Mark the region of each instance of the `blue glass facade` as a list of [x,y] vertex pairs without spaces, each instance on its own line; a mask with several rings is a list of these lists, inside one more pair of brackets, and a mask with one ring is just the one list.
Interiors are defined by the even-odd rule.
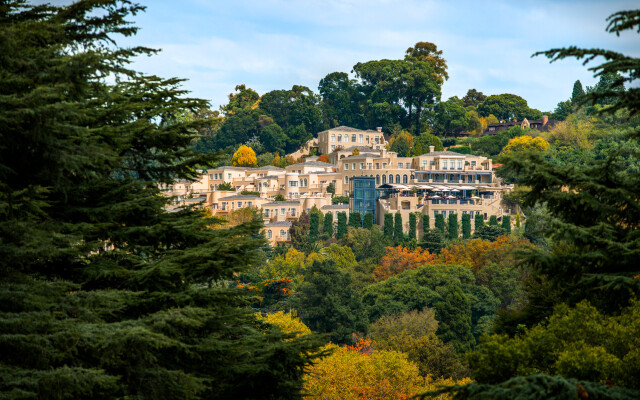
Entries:
[[361,216],[364,217],[365,213],[369,212],[373,214],[375,223],[375,211],[377,196],[375,177],[368,177],[363,176],[359,177],[352,177],[350,184],[350,191],[353,196],[350,200],[350,212],[360,212]]

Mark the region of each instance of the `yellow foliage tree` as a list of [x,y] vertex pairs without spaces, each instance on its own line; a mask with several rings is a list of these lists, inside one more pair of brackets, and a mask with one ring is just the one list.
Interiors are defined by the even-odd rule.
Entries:
[[360,153],[358,149],[356,148],[355,148],[352,153],[353,156],[359,155]]
[[254,150],[250,147],[245,145],[241,145],[238,149],[233,155],[232,160],[232,166],[249,167],[253,167],[257,166],[257,158]]
[[302,336],[311,333],[311,330],[298,318],[290,312],[279,311],[274,313],[270,313],[263,316],[261,314],[257,314],[258,319],[273,325],[280,327],[283,332],[293,334],[295,333],[296,337]]
[[547,150],[549,146],[549,143],[541,137],[535,137],[524,135],[525,136],[520,136],[510,139],[506,146],[502,150],[502,154],[506,154],[515,152],[530,151],[543,152]]

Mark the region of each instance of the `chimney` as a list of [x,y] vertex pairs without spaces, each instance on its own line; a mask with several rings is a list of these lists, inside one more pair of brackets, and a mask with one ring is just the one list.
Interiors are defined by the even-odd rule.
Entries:
[[429,146],[429,153],[433,153],[435,150],[435,146]]
[[378,127],[376,128],[378,132],[381,132],[382,131],[382,127]]
[[542,126],[545,126],[546,125],[548,121],[548,117],[547,115],[543,115],[542,122]]

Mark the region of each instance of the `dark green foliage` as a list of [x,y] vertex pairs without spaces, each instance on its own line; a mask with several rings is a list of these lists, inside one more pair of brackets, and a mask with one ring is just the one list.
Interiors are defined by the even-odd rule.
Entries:
[[402,216],[400,212],[396,212],[394,216],[394,229],[393,234],[395,242],[398,243],[404,241],[403,225]]
[[462,386],[454,386],[420,395],[420,399],[429,399],[444,393],[451,393],[455,399],[464,400],[483,400],[487,399],[504,400],[520,399],[533,400],[566,400],[581,399],[604,400],[630,400],[640,398],[640,391],[631,390],[615,386],[613,387],[592,382],[573,379],[566,379],[558,376],[538,375],[522,376],[516,377],[496,385],[472,383]]
[[422,214],[422,224],[423,236],[430,228],[430,222],[429,215],[427,214]]
[[258,321],[247,306],[253,300],[245,291],[225,288],[224,281],[235,279],[235,274],[247,270],[261,258],[261,221],[256,220],[228,229],[210,229],[217,221],[190,207],[170,214],[164,209],[171,202],[161,194],[157,185],[196,179],[198,168],[210,166],[215,158],[193,153],[194,133],[210,124],[204,120],[183,120],[183,115],[208,109],[205,101],[186,97],[179,80],[147,76],[126,69],[136,56],[154,53],[146,48],[120,49],[115,42],[118,35],[131,36],[137,30],[125,20],[143,9],[127,2],[107,1],[77,1],[67,7],[43,6],[32,7],[21,2],[3,2],[0,12],[0,210],[0,397],[56,399],[71,398],[90,399],[301,398],[302,374],[318,345],[314,339],[296,339]]
[[[442,135],[449,135],[458,133],[466,129],[469,123],[469,117],[461,100],[454,96],[446,101],[438,103],[435,107],[432,125],[435,133]],[[445,140],[442,144],[446,147],[451,146]]]
[[[481,323],[485,318],[494,316],[500,302],[487,287],[477,285],[473,273],[469,268],[455,265],[425,265],[412,270],[405,271],[384,281],[365,287],[362,293],[362,298],[370,320],[374,321],[382,316],[402,313],[412,310],[418,310],[428,307],[441,310],[441,318],[446,318],[446,324],[441,332],[448,335],[449,339],[454,340],[453,336],[448,333],[452,330],[462,334],[458,339],[460,349],[464,348],[475,340],[471,334],[472,330],[477,330],[476,324]],[[464,299],[460,298],[457,290],[449,287],[459,288],[464,295]]]
[[450,213],[448,217],[448,227],[447,231],[448,233],[448,237],[450,240],[457,239],[459,236],[459,227],[458,218],[457,214],[454,214]]
[[498,226],[498,222],[497,217],[496,215],[491,215],[489,218],[488,226]]
[[417,217],[415,213],[411,213],[410,215],[409,213],[409,230],[408,239],[416,239],[416,233]]
[[323,229],[323,233],[330,238],[333,237],[334,233],[333,220],[333,214],[329,212],[324,215]]
[[346,212],[340,212],[336,215],[338,216],[337,221],[337,229],[336,238],[341,240],[346,233],[347,231],[347,216]]
[[573,111],[573,106],[571,100],[563,101],[558,103],[556,108],[550,117],[560,121],[564,121]]
[[484,221],[484,217],[482,214],[478,213],[477,212],[474,218],[474,229],[476,230],[479,228],[484,226],[485,225]]
[[347,196],[333,196],[332,199],[332,204],[348,204],[349,202],[349,197]]
[[394,229],[393,231],[394,224],[393,226],[394,219],[393,214],[389,213],[385,213],[384,218],[384,236],[388,239],[393,239],[393,235]]
[[[567,58],[585,59],[583,65],[602,56],[606,61],[599,65],[588,69],[594,72],[596,77],[612,77],[609,82],[596,90],[590,91],[577,101],[577,105],[590,104],[601,104],[602,100],[606,100],[607,107],[598,112],[603,113],[612,113],[620,109],[628,109],[632,116],[640,112],[640,89],[633,84],[627,89],[623,88],[625,84],[629,84],[637,78],[638,70],[640,70],[640,58],[628,56],[608,50],[598,49],[582,49],[572,46],[568,48],[553,49],[535,53],[534,56],[543,55],[553,62]],[[636,30],[640,25],[639,10],[621,11],[611,15],[606,19],[609,23],[606,30],[617,35],[626,30]]]
[[581,83],[580,80],[576,80],[573,87],[572,92],[571,98],[570,100],[572,104],[578,104],[578,103],[583,98],[581,97],[585,95],[585,92]]
[[222,191],[236,191],[235,187],[230,183],[228,182],[224,182],[220,184],[219,184],[217,188],[217,190]]
[[361,212],[350,212],[349,215],[349,222],[348,226],[355,228],[361,228],[362,226],[362,217],[360,213]]
[[471,147],[467,146],[454,146],[456,147],[452,147],[448,148],[448,151],[450,151],[462,154],[473,154]]
[[495,241],[499,236],[503,236],[507,233],[503,228],[496,226],[491,225],[487,225],[479,228],[474,231],[473,238],[477,238],[491,241]]
[[283,194],[278,194],[274,197],[274,201],[286,201],[286,199]]
[[333,194],[331,195],[335,194],[335,186],[332,181],[328,186],[327,188],[327,192]]
[[439,213],[435,215],[435,229],[438,229],[444,237],[445,233],[445,219],[443,214]]
[[514,119],[520,121],[526,118],[530,120],[541,119],[542,115],[540,111],[529,108],[526,100],[519,96],[512,94],[489,95],[477,108],[478,113],[484,117],[487,117],[492,114],[500,120],[510,121]]
[[423,248],[428,250],[432,254],[438,254],[442,249],[445,246],[444,241],[444,236],[440,230],[436,228],[432,228],[427,230],[423,235],[422,243],[419,245]]
[[466,95],[461,99],[465,108],[471,106],[476,107],[482,103],[487,97],[483,93],[478,91],[475,89],[469,89]]
[[483,136],[479,138],[468,139],[473,149],[474,154],[490,157],[498,155],[507,144],[509,140],[515,137],[524,135],[528,132],[519,126],[515,126],[505,130],[495,133],[495,134]]
[[363,223],[363,228],[367,229],[371,229],[373,227],[374,221],[374,217],[373,213],[367,212],[369,213],[365,213]]
[[243,195],[247,195],[260,196],[260,194],[261,193],[252,191],[244,190],[239,194]]
[[458,352],[468,351],[475,344],[475,340],[471,332],[471,309],[468,301],[460,287],[451,285],[447,287],[440,301],[435,304],[436,318],[439,323],[437,333],[438,337],[445,343],[451,343]]
[[332,342],[337,344],[352,343],[352,333],[367,333],[368,323],[360,298],[353,288],[350,275],[339,270],[331,259],[320,262],[316,261],[304,271],[304,281],[298,293],[296,303],[299,317],[311,329],[317,332],[328,333]]
[[469,239],[471,236],[471,215],[469,214],[463,214],[461,218],[462,218],[461,224],[462,226],[462,235],[463,239]]
[[511,233],[511,216],[509,215],[503,215],[502,220],[502,227],[507,235]]
[[321,212],[316,212],[312,211],[309,216],[309,241],[316,241],[318,238],[320,230],[320,219],[322,216]]

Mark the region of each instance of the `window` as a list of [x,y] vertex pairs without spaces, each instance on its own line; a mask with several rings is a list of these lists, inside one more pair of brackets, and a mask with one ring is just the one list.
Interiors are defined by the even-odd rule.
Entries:
[[405,166],[404,165],[403,163],[398,163],[398,168],[401,169]]
[[232,178],[232,174],[230,173],[228,173],[228,179],[231,180]]
[[335,134],[331,134],[331,142],[335,142],[336,139],[336,135]]
[[370,142],[370,138],[368,135],[366,138],[366,143],[369,144]]
[[281,208],[281,215],[285,215],[286,214],[286,210],[285,208]]
[[475,168],[476,166],[476,161],[471,161],[471,166]]
[[378,144],[380,143],[380,139],[377,135],[375,138],[375,143]]
[[376,175],[376,185],[380,185],[380,175]]
[[218,208],[218,204],[217,203],[213,203],[212,205],[212,209],[215,210],[219,209]]
[[344,136],[344,141],[345,143],[349,142],[349,136],[350,135],[346,134]]
[[269,230],[267,232],[267,238],[270,239],[272,238],[272,232],[273,231]]
[[348,163],[344,163],[344,168],[345,170],[349,170],[349,165]]
[[446,170],[447,168],[448,170],[448,162],[447,160],[443,160],[442,163],[442,169]]
[[252,202],[250,201],[247,202],[247,207],[252,207]]
[[352,134],[351,137],[351,142],[355,143],[356,141],[356,134]]
[[360,143],[364,143],[364,136],[363,134],[359,134],[359,141]]
[[377,171],[378,170],[380,169],[380,163],[375,163],[375,167]]
[[242,202],[240,201],[237,202],[237,207],[240,208],[242,208]]
[[281,229],[280,232],[280,236],[281,238],[285,238],[286,237],[285,234],[285,230]]
[[458,160],[457,165],[457,169],[461,170],[462,168],[462,160]]
[[344,178],[344,183],[347,184],[348,184],[349,178],[350,177],[346,176]]
[[382,166],[383,164],[383,169],[387,169],[387,163],[383,163]]
[[298,185],[298,181],[289,181],[289,187],[297,187]]
[[428,160],[422,160],[422,166],[424,167],[428,166],[427,165]]
[[352,169],[355,170],[356,170],[356,163],[352,163]]
[[371,170],[372,168],[372,163],[368,163],[368,169]]
[[337,139],[338,143],[340,143],[342,142],[342,136],[340,133],[337,137],[338,141]]
[[331,151],[334,151],[335,149],[335,145],[331,145]]
[[382,184],[386,184],[386,175],[382,175]]
[[291,216],[295,217],[296,216],[296,212],[295,208],[291,208],[293,209],[290,209]]
[[403,175],[403,184],[407,184],[408,182],[408,177],[407,175]]
[[360,165],[360,169],[364,170],[365,169],[364,164],[364,162],[361,162]]
[[214,175],[213,174],[209,174],[209,179],[212,180],[214,179]]
[[265,209],[264,212],[265,217],[268,218],[269,218],[269,211],[270,211],[269,209]]
[[389,177],[389,183],[392,184],[394,183],[393,175],[390,174]]

